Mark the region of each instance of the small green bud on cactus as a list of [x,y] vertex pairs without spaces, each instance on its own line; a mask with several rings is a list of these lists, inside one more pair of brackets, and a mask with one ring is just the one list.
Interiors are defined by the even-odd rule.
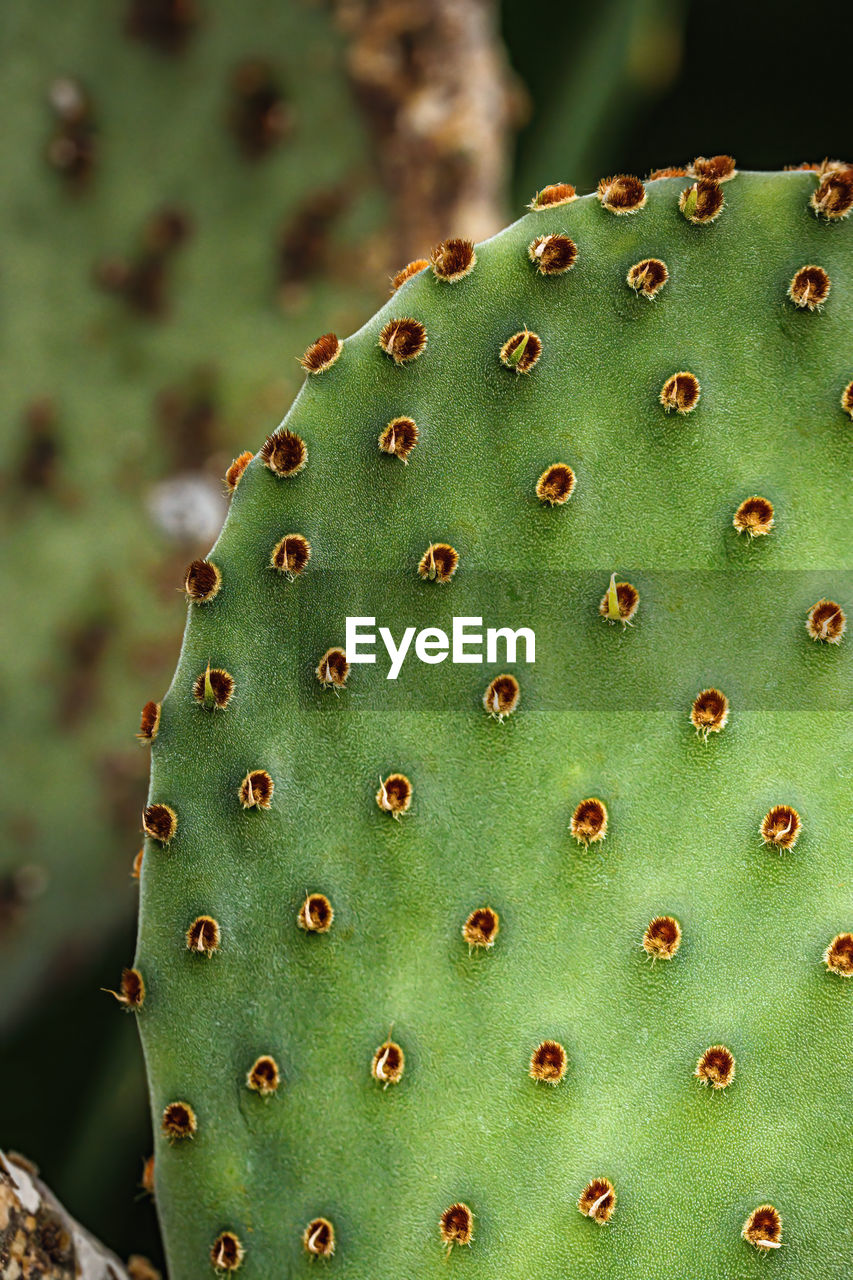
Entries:
[[679,202],[680,211],[688,221],[699,226],[714,222],[722,213],[725,201],[722,189],[716,180],[709,178],[701,178],[691,186],[683,190]]

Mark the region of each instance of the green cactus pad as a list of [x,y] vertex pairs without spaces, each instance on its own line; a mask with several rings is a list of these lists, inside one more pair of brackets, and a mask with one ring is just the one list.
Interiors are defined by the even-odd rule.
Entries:
[[[853,1252],[849,1161],[853,984],[821,960],[831,939],[852,929],[845,776],[851,764],[841,709],[850,690],[850,654],[832,610],[809,636],[806,616],[821,598],[850,608],[845,501],[850,422],[841,399],[853,375],[853,224],[819,218],[809,204],[818,175],[742,173],[722,186],[726,205],[712,224],[691,224],[678,208],[685,178],[650,181],[644,206],[620,217],[593,197],[535,210],[478,249],[472,272],[454,283],[423,270],[351,339],[332,367],[308,379],[285,423],[307,445],[307,466],[285,479],[256,457],[242,477],[211,560],[222,573],[216,598],[191,608],[182,654],[153,745],[150,802],[173,808],[178,826],[169,846],[146,842],[137,959],[147,995],[137,1014],[148,1066],[156,1140],[156,1194],[174,1280],[197,1280],[234,1257],[246,1278],[315,1276],[313,1252],[340,1278],[472,1276],[524,1280],[763,1276],[762,1264],[799,1280],[843,1274]],[[378,633],[375,664],[322,665],[357,615],[400,637],[406,627],[452,629],[454,616],[536,632],[535,665],[499,646],[493,661],[426,663],[412,649],[394,680]],[[822,265],[832,286],[820,311],[796,306],[787,289],[802,265]],[[558,233],[578,247],[572,269],[543,275],[530,244]],[[379,345],[403,318],[424,326],[427,345],[399,364]],[[674,956],[651,960],[643,934],[656,917],[673,917],[682,933]],[[235,681],[227,707],[203,706],[192,690],[209,663]],[[653,299],[626,283],[631,266],[650,258],[665,262],[669,278]],[[732,520],[747,497],[772,503],[772,528],[739,533]],[[179,1100],[193,1108],[195,1135],[171,1140],[160,1131],[164,1107]],[[270,566],[272,550],[297,533],[311,546],[297,573]],[[398,417],[414,421],[418,435],[404,466],[382,433]],[[187,948],[187,929],[203,915],[219,923],[216,952]],[[281,1080],[265,1094],[246,1079],[260,1056],[273,1057]],[[711,1046],[725,1046],[736,1061],[732,1080],[718,1067],[697,1065]],[[523,333],[536,363],[502,363],[504,344]],[[768,1215],[742,1239],[749,1214],[764,1204],[781,1214],[781,1242]],[[388,1045],[402,1049],[402,1074],[389,1078]],[[672,926],[658,927],[658,956],[672,948]]]

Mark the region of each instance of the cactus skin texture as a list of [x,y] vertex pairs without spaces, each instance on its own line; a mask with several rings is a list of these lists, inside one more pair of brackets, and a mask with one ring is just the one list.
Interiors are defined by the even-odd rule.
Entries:
[[[821,962],[829,941],[852,928],[843,703],[849,695],[850,646],[812,641],[805,616],[822,596],[850,608],[843,519],[848,431],[841,395],[853,376],[853,221],[819,219],[809,205],[817,174],[742,172],[724,185],[725,208],[711,225],[692,225],[678,209],[684,176],[648,182],[644,207],[623,217],[592,196],[532,212],[478,249],[471,273],[451,284],[423,270],[345,345],[333,367],[307,380],[285,424],[308,445],[305,469],[281,480],[256,456],[242,477],[212,559],[223,575],[216,598],[190,608],[183,650],[152,750],[151,802],[173,806],[179,825],[168,847],[146,842],[136,960],[147,990],[137,1019],[147,1059],[155,1130],[156,1195],[174,1280],[212,1275],[211,1246],[223,1230],[239,1237],[245,1277],[337,1275],[354,1279],[459,1275],[525,1280],[764,1275],[762,1264],[801,1280],[845,1274],[853,1254],[849,1162],[853,985]],[[330,647],[343,645],[346,615],[373,615],[398,638],[405,626],[449,628],[454,614],[537,631],[537,662],[426,665],[411,657],[391,682],[380,644],[377,665],[352,665],[343,689],[323,688],[314,671]],[[379,347],[380,332],[402,316],[424,324],[428,343],[418,358],[398,365]],[[537,235],[571,236],[578,260],[566,274],[543,276],[527,253]],[[832,290],[822,311],[795,308],[787,286],[804,263],[824,267]],[[207,663],[232,673],[236,688],[225,710],[205,710],[191,692]],[[774,504],[771,534],[750,540],[732,526],[739,504],[757,494]],[[292,580],[268,567],[271,550],[290,532],[309,540],[311,560]],[[378,435],[399,415],[415,420],[420,436],[405,465],[378,447]],[[501,363],[500,348],[525,327],[541,339],[541,357],[526,375]],[[694,373],[702,392],[691,413],[665,412],[659,395],[674,373]],[[564,505],[539,501],[536,480],[557,461],[573,468],[577,487]],[[654,300],[628,288],[628,269],[647,257],[665,261],[670,278]],[[613,573],[640,593],[630,626],[600,615]],[[521,700],[501,724],[482,704],[490,680],[512,671]],[[418,577],[425,549],[446,542],[460,555],[451,584]],[[800,814],[797,843],[764,841],[758,828],[777,804]],[[218,920],[222,945],[209,957],[186,949],[186,929],[202,914]],[[468,946],[461,930],[472,911],[488,906],[500,916],[491,947]],[[159,1128],[165,1106],[190,1104],[198,1122],[192,1139],[168,1141]],[[411,806],[397,820],[375,800],[391,773],[411,779]],[[282,1079],[269,1097],[247,1087],[246,1074],[263,1054],[274,1056]],[[275,786],[268,808],[242,806],[250,771],[267,770]],[[305,928],[306,895],[325,894],[335,914],[327,933]],[[382,1085],[373,1056],[393,1042],[405,1054],[402,1078]],[[471,1242],[450,1238],[438,1220],[467,1206],[474,1215]],[[323,1218],[334,1227],[334,1255],[318,1262],[307,1248]],[[666,950],[680,925],[678,954],[653,960],[642,940],[654,919]],[[579,802],[596,797],[607,807],[606,838],[594,840],[590,806],[569,825]],[[781,1216],[781,1247],[761,1243],[768,1204]],[[701,734],[689,722],[694,698],[709,689],[728,699],[705,698]]]

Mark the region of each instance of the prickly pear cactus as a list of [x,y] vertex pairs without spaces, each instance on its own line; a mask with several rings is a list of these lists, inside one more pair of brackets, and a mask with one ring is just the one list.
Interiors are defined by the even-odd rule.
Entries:
[[[853,950],[843,705],[850,688],[845,459],[852,410],[853,174],[841,166],[774,174],[739,172],[719,157],[646,182],[619,175],[580,200],[565,183],[540,191],[520,221],[484,244],[445,243],[352,338],[325,336],[305,354],[306,382],[286,420],[240,475],[222,537],[186,575],[189,617],[179,668],[156,716],[137,955],[117,994],[137,1016],[151,1081],[156,1193],[174,1280],[240,1269],[246,1277],[308,1276],[317,1257],[342,1278],[447,1275],[518,1278],[756,1277],[764,1264],[798,1280],[844,1274],[853,1252],[849,1170]],[[452,653],[454,624],[470,638]]]

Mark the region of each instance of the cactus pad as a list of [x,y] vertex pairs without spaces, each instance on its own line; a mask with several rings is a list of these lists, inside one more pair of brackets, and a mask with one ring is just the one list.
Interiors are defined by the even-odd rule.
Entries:
[[[603,181],[597,197],[538,199],[520,221],[468,253],[441,247],[366,325],[309,375],[285,423],[239,477],[226,526],[209,556],[220,584],[213,598],[191,604],[182,655],[153,740],[149,835],[142,864],[138,969],[146,994],[136,1011],[148,1066],[156,1134],[155,1183],[173,1280],[238,1270],[248,1278],[326,1274],[361,1280],[393,1276],[600,1280],[657,1275],[752,1278],[765,1260],[792,1280],[841,1275],[853,1254],[849,1162],[853,998],[843,697],[849,694],[844,514],[853,371],[853,224],[838,215],[848,171],[712,174]],[[360,618],[376,662],[363,663],[346,640],[346,618]],[[196,1121],[184,1138],[163,1118],[179,1103]],[[455,619],[483,638],[448,654]],[[230,676],[227,706],[206,689],[214,670]],[[396,651],[412,628],[394,680],[383,633]]]

